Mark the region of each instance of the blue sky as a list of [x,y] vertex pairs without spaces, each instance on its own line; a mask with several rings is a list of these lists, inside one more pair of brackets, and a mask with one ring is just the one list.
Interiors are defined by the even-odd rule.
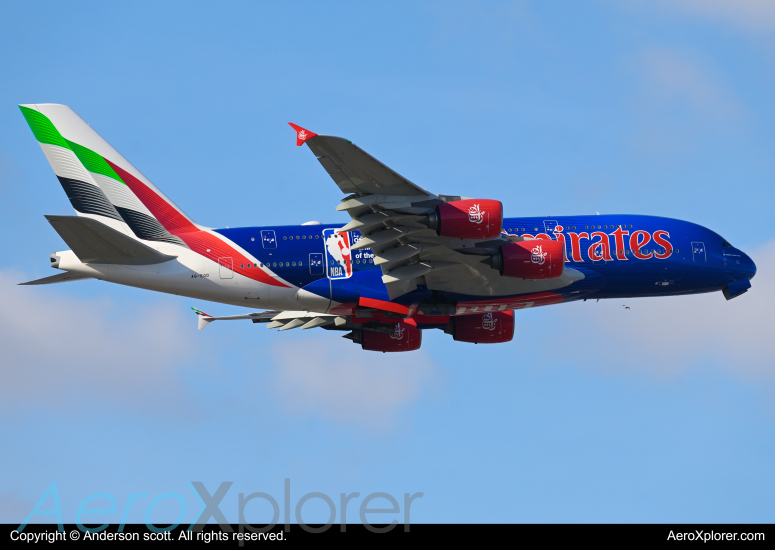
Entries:
[[[139,522],[150,500],[164,492],[178,492],[188,501],[186,520],[195,519],[199,504],[188,483],[201,480],[213,492],[221,481],[234,481],[221,509],[236,522],[238,493],[267,492],[281,502],[284,478],[291,478],[293,506],[304,493],[376,492],[425,494],[412,505],[412,522],[772,522],[775,505],[775,349],[770,326],[775,297],[775,233],[771,220],[775,163],[775,6],[763,0],[600,2],[383,3],[136,3],[118,6],[99,3],[6,3],[0,23],[0,193],[4,250],[0,264],[0,351],[3,383],[0,389],[0,521],[20,522],[55,479],[66,521],[71,521],[82,498],[106,491],[118,501],[117,523],[129,493],[149,492],[128,515]],[[334,210],[341,194],[306,148],[296,148],[289,120],[316,132],[345,136],[417,184],[439,193],[499,198],[509,216],[616,213],[665,215],[705,224],[751,255],[760,269],[749,293],[728,303],[720,294],[638,301],[570,304],[519,312],[514,342],[496,346],[454,345],[442,332],[426,334],[422,350],[413,354],[372,355],[324,331],[275,333],[249,324],[217,324],[199,332],[190,305],[217,315],[239,312],[233,308],[90,281],[47,287],[17,287],[15,283],[51,274],[47,255],[65,246],[43,217],[72,210],[16,105],[38,101],[68,104],[194,219],[210,227],[348,221]],[[315,499],[304,506],[305,522],[327,521],[327,508]],[[178,505],[168,499],[154,509],[153,520],[175,518]],[[264,519],[272,509],[255,503],[247,519]]]

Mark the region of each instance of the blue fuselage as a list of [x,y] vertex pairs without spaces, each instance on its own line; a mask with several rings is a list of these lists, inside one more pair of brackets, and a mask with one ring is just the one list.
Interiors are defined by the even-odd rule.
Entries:
[[[614,298],[677,295],[718,291],[735,282],[750,280],[756,272],[755,264],[746,254],[731,245],[715,232],[696,224],[669,218],[635,215],[595,215],[545,218],[504,218],[503,231],[510,235],[565,241],[566,265],[586,275],[584,279],[555,291],[565,301],[587,298]],[[362,297],[389,300],[379,267],[373,263],[373,255],[369,249],[352,251],[352,273],[340,278],[339,268],[325,249],[325,236],[342,225],[302,225],[221,229],[217,231],[244,249],[288,282],[341,303],[356,302]],[[394,301],[401,303],[418,303],[431,293],[422,287]],[[479,296],[446,293],[445,297],[456,301],[477,300]],[[356,242],[360,235],[353,230],[350,242]]]

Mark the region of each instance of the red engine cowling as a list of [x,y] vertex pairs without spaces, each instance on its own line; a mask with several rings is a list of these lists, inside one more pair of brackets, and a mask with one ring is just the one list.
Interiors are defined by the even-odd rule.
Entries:
[[451,319],[452,335],[455,341],[474,343],[501,343],[513,340],[515,327],[514,320],[514,315],[512,311],[487,313],[458,316]]
[[360,341],[362,349],[370,351],[393,352],[413,351],[421,348],[422,335],[422,331],[411,325],[404,323],[397,323],[395,330],[392,334],[364,330],[360,332]]
[[444,203],[437,206],[434,213],[429,216],[429,227],[435,229],[438,235],[443,237],[480,240],[494,239],[500,236],[502,228],[502,205],[500,201],[485,199],[469,199]]
[[550,279],[560,277],[564,271],[565,249],[563,243],[558,241],[538,239],[513,242],[501,246],[498,252],[491,257],[490,262],[493,268],[498,269],[501,275],[508,277],[528,279]]

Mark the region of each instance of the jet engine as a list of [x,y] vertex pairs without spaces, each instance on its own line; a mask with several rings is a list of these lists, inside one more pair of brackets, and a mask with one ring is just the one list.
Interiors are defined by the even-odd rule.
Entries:
[[433,213],[428,216],[428,226],[436,231],[437,235],[444,237],[477,240],[486,240],[498,238],[501,233],[503,218],[501,201],[487,199],[468,199],[439,204]]
[[422,339],[422,331],[413,326],[406,323],[400,322],[395,325],[395,330],[390,333],[380,332],[364,329],[357,329],[346,336],[356,343],[361,344],[362,349],[370,351],[391,352],[396,352],[413,351],[420,348]]
[[513,340],[515,327],[514,320],[514,315],[512,311],[481,313],[452,317],[446,332],[452,335],[455,341],[474,343],[501,343]]
[[527,279],[553,279],[561,276],[564,270],[565,250],[562,242],[550,240],[537,239],[512,242],[501,246],[498,251],[490,257],[488,262],[493,268],[498,270],[502,276]]

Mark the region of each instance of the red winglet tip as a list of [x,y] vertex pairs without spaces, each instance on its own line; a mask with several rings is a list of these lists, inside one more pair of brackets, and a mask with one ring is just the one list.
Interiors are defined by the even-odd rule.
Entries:
[[289,124],[297,133],[297,146],[303,145],[305,141],[312,138],[318,135],[297,125],[289,122]]

